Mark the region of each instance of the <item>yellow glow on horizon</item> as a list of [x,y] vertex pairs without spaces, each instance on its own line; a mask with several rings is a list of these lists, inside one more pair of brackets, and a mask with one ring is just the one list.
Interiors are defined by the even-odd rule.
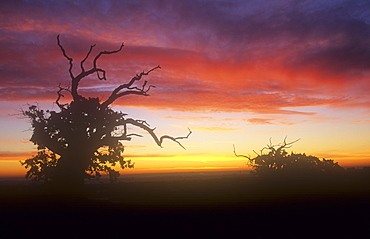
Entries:
[[11,160],[12,161],[8,160],[5,161],[1,160],[0,163],[0,177],[24,177],[26,174],[27,170],[22,166],[21,165],[19,161]]
[[236,158],[236,157],[232,155],[228,156],[220,156],[198,155],[194,155],[192,156],[153,157],[142,156],[130,157],[130,158],[135,164],[135,168],[131,170],[132,169],[128,169],[121,170],[122,174],[139,173],[167,172],[177,172],[202,171],[219,171],[242,170],[247,170],[249,169],[245,162],[245,159]]
[[[181,155],[183,156],[175,155],[145,154],[131,155],[124,158],[127,160],[131,160],[135,163],[135,167],[132,169],[121,169],[117,167],[115,169],[120,171],[121,175],[130,174],[161,173],[186,172],[217,171],[240,171],[251,170],[253,169],[246,164],[247,160],[244,158],[236,157],[231,153],[227,155]],[[362,167],[370,164],[369,163],[370,153],[366,152],[355,154],[351,154],[343,152],[329,153],[331,152],[324,152],[308,153],[308,151],[297,148],[297,150],[288,151],[289,153],[292,151],[296,153],[304,153],[321,158],[332,159],[343,167]],[[17,155],[16,154],[12,157],[2,157],[0,161],[0,177],[24,177],[27,170],[18,162],[26,159],[23,154]],[[248,152],[243,152],[243,147],[237,152],[241,154]],[[35,154],[30,154],[29,157],[30,157]]]
[[[244,159],[237,158],[233,155],[227,156],[176,156],[162,157],[158,156],[154,157],[148,156],[138,156],[125,158],[130,159],[135,163],[135,167],[132,169],[120,169],[117,165],[115,169],[120,171],[121,174],[130,174],[153,173],[180,172],[205,171],[233,171],[248,170],[250,169],[246,164]],[[10,160],[0,160],[0,177],[23,177],[26,173],[27,170],[21,165],[19,161],[23,161],[25,158],[14,157]]]

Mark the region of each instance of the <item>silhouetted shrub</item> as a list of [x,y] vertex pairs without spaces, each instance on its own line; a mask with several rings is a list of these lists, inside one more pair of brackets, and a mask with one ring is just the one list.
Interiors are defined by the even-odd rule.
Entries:
[[[321,160],[317,157],[299,153],[298,154],[294,153],[289,154],[286,149],[291,147],[293,143],[297,142],[298,140],[288,143],[287,143],[285,138],[283,143],[277,145],[273,145],[270,138],[270,144],[263,148],[260,154],[256,153],[258,155],[253,158],[249,156],[241,155],[237,155],[234,148],[235,155],[239,157],[244,157],[248,159],[247,163],[254,168],[253,174],[257,176],[284,176],[289,177],[294,176],[294,177],[317,176],[334,174],[345,171],[338,163],[333,160],[322,159]],[[263,151],[267,150],[267,152]]]

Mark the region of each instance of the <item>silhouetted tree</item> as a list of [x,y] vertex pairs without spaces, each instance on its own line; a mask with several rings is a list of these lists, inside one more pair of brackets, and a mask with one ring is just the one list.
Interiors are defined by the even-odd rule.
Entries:
[[[238,155],[235,150],[235,145],[234,148],[234,154],[238,157],[244,157],[248,159],[248,164],[254,168],[252,172],[259,176],[273,176],[271,175],[290,176],[317,175],[339,172],[344,170],[340,165],[332,160],[320,159],[314,156],[308,156],[305,154],[297,154],[293,153],[289,154],[286,149],[291,147],[297,140],[287,143],[285,138],[282,144],[272,145],[271,138],[268,145],[260,150],[260,153],[254,152],[258,155],[253,158],[248,155]],[[267,153],[263,152],[267,149]]]
[[[58,34],[57,43],[61,50],[63,55],[69,61],[69,73],[71,80],[71,88],[64,88],[59,85],[56,102],[59,110],[55,111],[43,110],[34,105],[29,106],[28,110],[23,111],[23,115],[30,119],[34,131],[30,140],[37,146],[39,151],[35,156],[20,163],[28,169],[26,177],[49,182],[56,187],[78,187],[84,184],[84,178],[99,178],[102,172],[108,173],[111,181],[116,180],[120,173],[112,168],[118,164],[121,168],[130,168],[134,166],[130,160],[125,160],[123,156],[124,148],[122,141],[129,140],[134,136],[142,136],[137,134],[128,132],[128,125],[136,126],[148,132],[154,140],[158,146],[162,147],[163,140],[168,139],[177,143],[183,147],[178,140],[185,139],[191,134],[190,128],[188,135],[184,137],[174,137],[167,135],[159,137],[155,134],[155,128],[151,128],[145,120],[139,120],[127,117],[125,113],[115,111],[111,108],[111,104],[120,97],[132,95],[148,96],[149,89],[154,88],[145,81],[140,86],[134,85],[144,77],[161,66],[156,66],[148,71],[138,74],[126,83],[115,88],[106,100],[102,101],[98,98],[87,98],[79,94],[79,85],[82,79],[96,73],[98,80],[106,80],[106,71],[98,66],[97,62],[102,55],[108,55],[120,52],[124,45],[120,46],[118,50],[110,51],[101,51],[93,58],[91,69],[85,69],[85,62],[89,57],[95,45],[91,45],[85,57],[80,63],[80,73],[76,75],[72,71],[74,66],[72,58],[68,56],[61,43]],[[72,101],[63,105],[59,100],[64,97],[63,92],[71,93]]]

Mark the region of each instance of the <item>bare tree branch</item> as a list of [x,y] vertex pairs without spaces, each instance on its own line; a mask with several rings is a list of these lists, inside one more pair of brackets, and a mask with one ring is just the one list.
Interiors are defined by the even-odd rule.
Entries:
[[[106,71],[102,69],[96,69],[97,76],[99,80],[106,80]],[[103,73],[102,74],[102,76],[100,76],[99,72]]]
[[[121,97],[126,95],[133,94],[147,96],[149,95],[147,93],[150,89],[156,87],[151,85],[145,91],[145,87],[147,83],[147,81],[144,82],[141,89],[137,87],[132,86],[135,82],[140,80],[144,75],[148,75],[148,74],[156,69],[160,69],[161,68],[159,65],[155,67],[146,72],[143,72],[138,75],[137,75],[131,79],[128,83],[120,85],[114,90],[113,91],[107,100],[101,104],[102,108],[106,107],[112,103],[117,99]],[[130,91],[128,91],[120,92],[120,91],[126,89]]]
[[[253,149],[253,152],[257,154],[259,156],[263,155],[263,150],[267,149],[272,151],[274,155],[276,154],[280,154],[280,152],[284,149],[292,147],[292,143],[293,144],[300,140],[300,138],[294,141],[288,143],[286,142],[287,136],[286,136],[282,144],[273,145],[270,137],[269,142],[270,144],[261,149],[261,153],[259,154],[255,151]],[[249,155],[248,156],[244,155],[240,155],[236,154],[235,147],[233,144],[234,152],[235,156],[240,157],[244,157],[249,159],[250,161],[251,159]],[[275,148],[278,147],[277,149]]]
[[251,159],[249,155],[248,156],[244,155],[239,155],[237,154],[235,149],[235,145],[233,143],[233,148],[234,150],[233,151],[235,156],[238,157],[242,157],[246,158],[250,160]]
[[287,148],[288,148],[292,147],[292,143],[293,144],[300,140],[300,138],[294,141],[287,143],[286,141],[287,137],[287,135],[284,139],[283,143],[275,146],[275,147],[277,146],[281,146],[275,151],[279,152],[284,149]]
[[65,107],[63,107],[67,104],[61,104],[60,105],[59,100],[62,99],[60,98],[65,96],[61,93],[63,90],[70,92],[69,88],[65,88],[61,87],[61,84],[59,84],[59,90],[57,92],[58,96],[56,100],[56,103],[61,110],[65,109]]
[[134,136],[139,137],[143,137],[143,136],[135,133],[131,133],[131,134],[126,135],[127,137]]
[[82,72],[85,72],[84,66],[83,65],[84,63],[87,59],[91,53],[93,48],[97,45],[95,44],[93,45],[91,45],[89,51],[83,60],[82,60],[80,65],[81,67]]
[[73,65],[73,59],[67,55],[65,50],[63,46],[61,45],[60,40],[60,35],[58,35],[57,38],[57,43],[61,50],[63,54],[63,55],[69,62],[70,67],[69,68],[69,73],[72,80],[71,94],[75,102],[79,100],[84,97],[79,95],[77,91],[80,80],[87,76],[91,74],[96,73],[99,80],[106,80],[106,71],[97,67],[97,60],[102,56],[100,55],[108,54],[112,54],[117,53],[122,50],[124,44],[122,43],[118,50],[110,51],[102,51],[96,56],[95,57],[93,61],[93,68],[87,71],[85,71],[84,64],[86,60],[87,60],[96,44],[90,46],[90,48],[84,59],[80,62],[81,72],[76,77],[74,76],[72,71]]
[[145,130],[146,131],[150,134],[158,146],[162,147],[162,144],[164,139],[168,139],[178,144],[184,149],[186,148],[177,140],[186,139],[191,135],[192,131],[188,128],[189,132],[187,136],[177,137],[170,136],[168,135],[164,135],[159,138],[157,136],[154,132],[155,128],[153,129],[151,129],[148,125],[141,121],[132,119],[133,118],[129,118],[124,120],[125,123],[128,124],[134,125]]
[[253,152],[259,156],[262,155],[262,151],[261,149],[261,154],[258,154],[254,149]]
[[[102,51],[97,54],[93,60],[93,67],[89,70],[85,71],[84,64],[86,60],[87,60],[96,44],[90,46],[90,48],[84,59],[80,63],[81,72],[76,76],[74,76],[72,71],[73,65],[73,59],[67,55],[65,50],[60,41],[60,35],[57,36],[57,42],[62,52],[64,57],[69,61],[69,71],[72,82],[71,90],[70,91],[74,101],[78,101],[83,97],[78,94],[78,86],[80,81],[85,77],[91,74],[96,73],[99,80],[106,80],[106,71],[103,69],[97,67],[97,62],[99,58],[103,55],[107,55],[116,53],[120,52],[124,46],[123,42],[119,48],[119,49],[111,51]],[[146,72],[142,72],[131,79],[128,83],[120,85],[113,91],[108,99],[100,105],[102,108],[106,107],[115,101],[116,99],[126,95],[133,94],[147,96],[150,89],[156,86],[151,85],[145,89],[147,82],[146,80],[141,88],[132,85],[137,81],[141,80],[142,76],[147,75],[156,69],[160,68],[159,65]],[[58,98],[57,103],[59,107],[59,99],[64,96],[60,94],[61,90],[58,93]],[[119,92],[124,89],[128,91]]]
[[60,35],[57,35],[57,43],[61,50],[63,54],[63,55],[69,62],[70,67],[69,68],[70,77],[73,79],[74,79],[74,76],[72,72],[73,63],[73,59],[69,57],[66,53],[65,49],[63,47],[60,43]]
[[97,66],[97,60],[102,56],[100,55],[107,54],[112,54],[117,53],[122,50],[122,49],[124,45],[124,44],[123,42],[118,50],[110,51],[102,51],[94,58],[93,63],[93,68],[95,68],[96,70]]

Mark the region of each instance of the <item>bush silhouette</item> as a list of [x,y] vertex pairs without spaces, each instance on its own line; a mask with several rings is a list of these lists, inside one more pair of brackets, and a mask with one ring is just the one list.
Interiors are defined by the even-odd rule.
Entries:
[[291,147],[294,143],[298,141],[299,139],[292,142],[286,143],[286,136],[282,144],[272,145],[271,138],[269,144],[258,153],[254,152],[258,155],[253,158],[249,156],[236,154],[235,147],[234,148],[234,154],[238,157],[244,157],[248,159],[247,163],[254,168],[253,174],[257,176],[308,176],[317,175],[315,176],[334,174],[345,170],[337,163],[332,160],[323,159],[321,160],[317,157],[299,153],[289,153],[285,150]]

